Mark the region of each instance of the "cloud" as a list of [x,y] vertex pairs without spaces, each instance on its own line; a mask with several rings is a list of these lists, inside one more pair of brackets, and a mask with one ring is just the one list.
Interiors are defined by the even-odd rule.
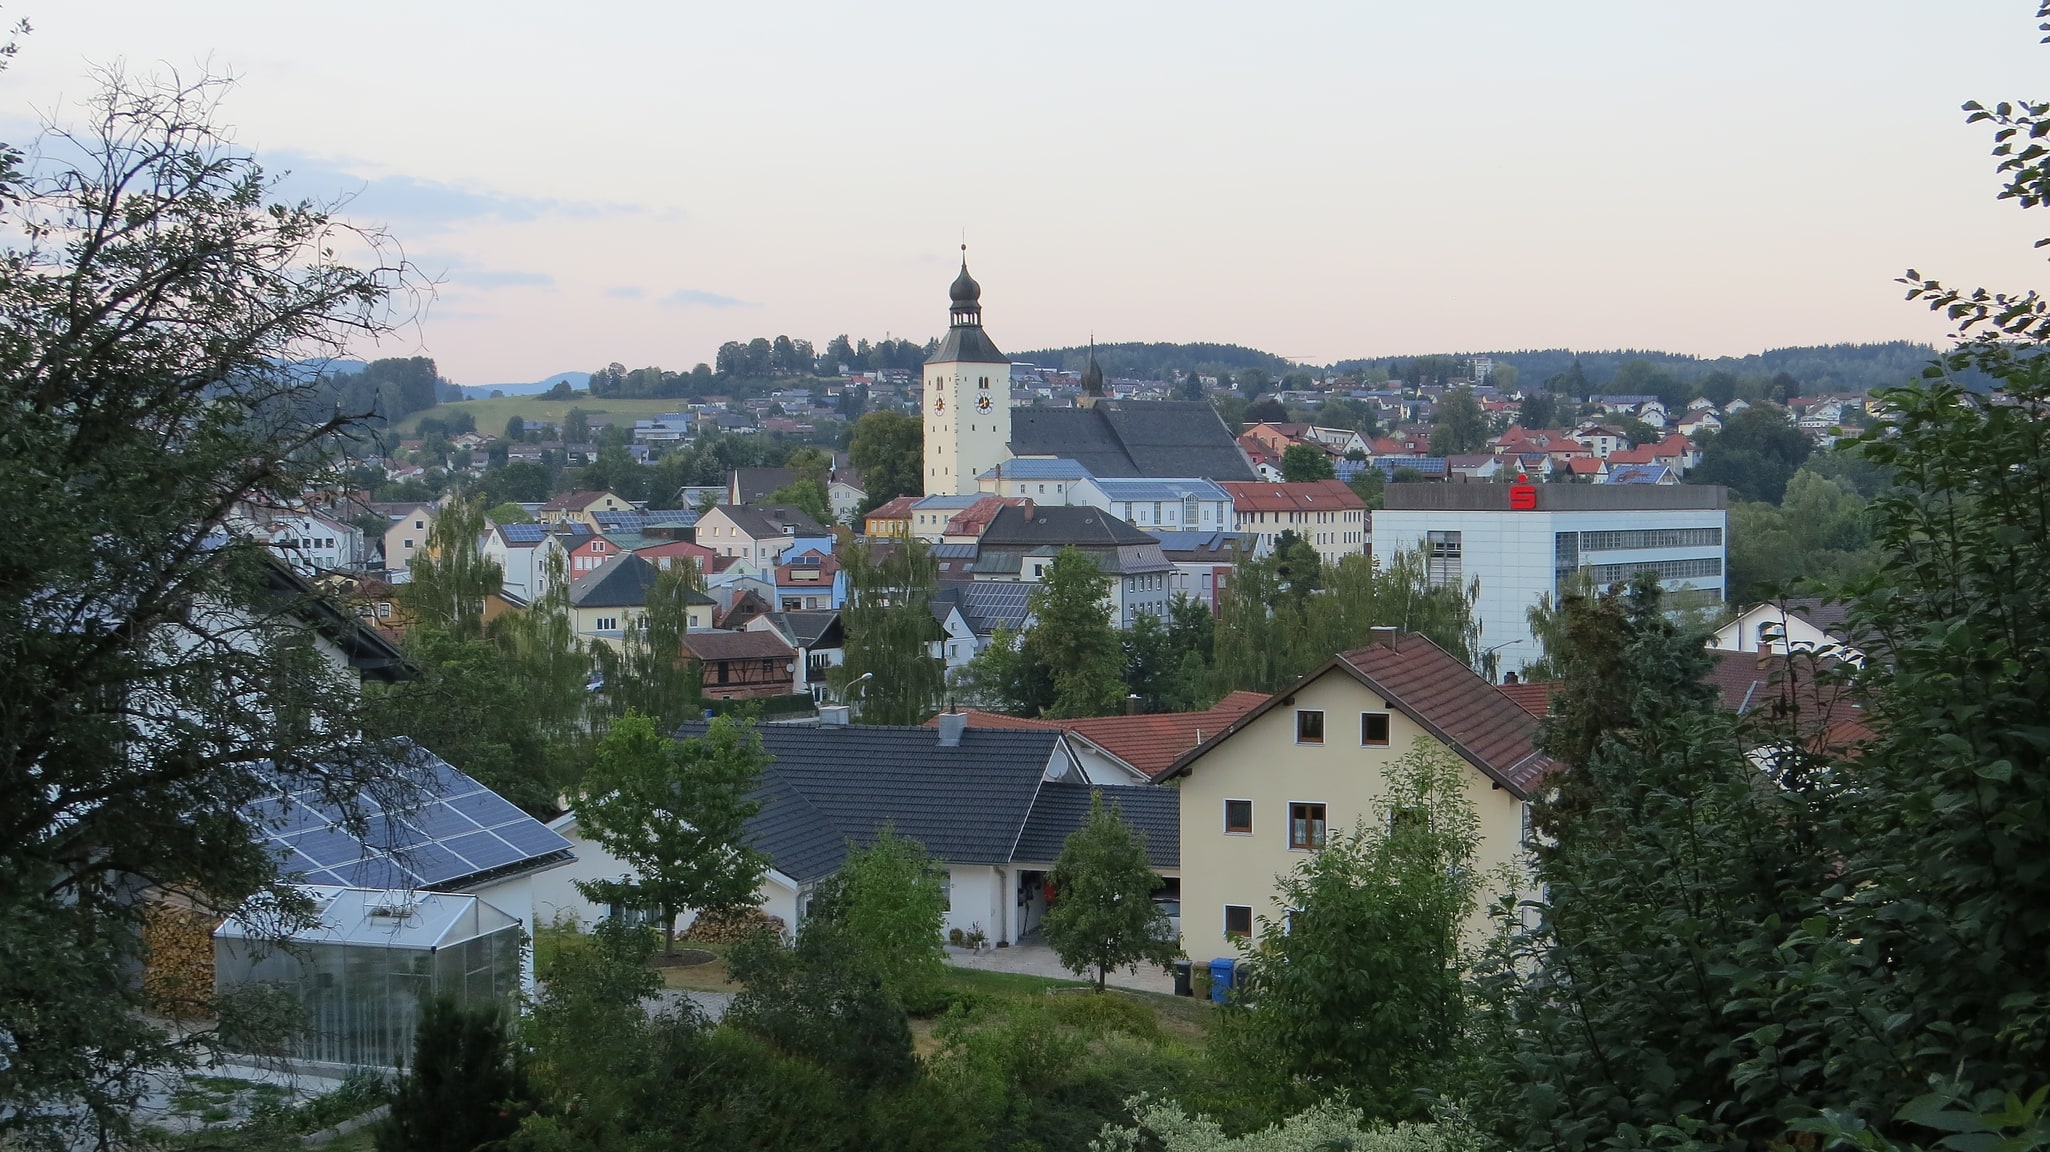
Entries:
[[616,286],[603,288],[602,293],[606,298],[635,300],[643,298],[645,294],[642,288],[635,286]]
[[744,307],[755,307],[753,303],[732,297],[710,292],[692,289],[679,289],[662,298],[661,303],[666,306],[684,308],[698,307],[720,309]]
[[280,177],[280,195],[322,201],[346,199],[343,215],[419,230],[484,221],[523,223],[547,217],[586,219],[648,211],[644,205],[617,202],[530,197],[472,183],[457,184],[401,174],[365,175],[356,161],[324,159],[289,150],[273,149],[258,154],[267,172]]
[[466,289],[486,289],[510,287],[526,287],[552,289],[556,280],[550,273],[489,267],[462,255],[436,252],[413,257],[413,263],[434,279],[444,292]]

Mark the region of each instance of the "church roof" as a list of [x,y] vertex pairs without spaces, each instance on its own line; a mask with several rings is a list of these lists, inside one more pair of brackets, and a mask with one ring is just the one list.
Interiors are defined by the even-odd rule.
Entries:
[[[953,362],[1009,365],[1008,357],[999,350],[980,325],[957,325],[949,328],[939,347],[927,360],[928,364]],[[1008,374],[1003,382],[1008,386]]]
[[1256,477],[1231,432],[1208,403],[1185,401],[1135,401],[1103,400],[1087,408],[1013,407],[1010,450],[1014,456],[1052,456],[1076,460],[1097,477],[1204,478],[1221,481],[1251,481]]

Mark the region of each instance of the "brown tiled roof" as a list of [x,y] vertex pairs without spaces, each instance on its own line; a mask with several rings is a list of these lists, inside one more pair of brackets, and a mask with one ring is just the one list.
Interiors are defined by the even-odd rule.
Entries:
[[762,659],[794,656],[794,650],[776,633],[768,631],[709,631],[687,633],[683,640],[684,651],[701,660]]
[[[1835,662],[1802,656],[1791,659],[1779,654],[1711,650],[1712,662],[1707,680],[1717,689],[1721,710],[1743,716],[1783,718],[1790,704],[1801,712],[1797,729],[1801,739],[1817,751],[1840,753],[1873,737],[1865,712],[1845,685],[1816,682],[1814,671],[1818,662],[1827,665]],[[1791,701],[1787,689],[1788,677],[1793,679]]]
[[581,511],[609,494],[604,491],[596,491],[579,490],[569,492],[548,501],[541,506],[543,511],[561,510],[566,511]]
[[1365,502],[1345,484],[1335,479],[1293,483],[1225,482],[1220,485],[1230,494],[1236,513],[1355,510],[1365,508]]
[[1336,669],[1352,675],[1519,799],[1528,799],[1557,764],[1536,749],[1538,722],[1523,706],[1425,637],[1407,634],[1390,643],[1377,644],[1347,652],[1309,673],[1294,686],[1245,714],[1216,740],[1182,754],[1163,776],[1188,771],[1197,759],[1305,685]]
[[1525,708],[1427,638],[1409,634],[1390,644],[1372,645],[1343,654],[1339,660],[1354,669],[1389,700],[1520,797],[1530,795],[1554,763],[1536,749],[1537,723]]
[[1235,690],[1207,710],[1181,713],[1160,713],[1054,720],[1020,718],[997,713],[969,710],[969,728],[1060,729],[1085,739],[1150,778],[1162,779],[1180,755],[1197,747],[1199,734],[1205,743],[1226,730],[1235,721],[1268,699],[1264,693]]
[[1551,681],[1524,681],[1516,684],[1502,684],[1497,687],[1532,716],[1541,719],[1549,714],[1550,698],[1557,686]]

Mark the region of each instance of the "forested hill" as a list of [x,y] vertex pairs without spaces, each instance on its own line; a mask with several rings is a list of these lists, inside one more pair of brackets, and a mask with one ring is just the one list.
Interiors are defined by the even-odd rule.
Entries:
[[[1231,344],[1195,343],[1128,343],[1095,345],[1095,354],[1106,376],[1162,380],[1181,377],[1192,369],[1209,376],[1222,371],[1233,373],[1248,369],[1261,369],[1276,379],[1295,368],[1279,355]],[[1010,353],[1012,361],[1078,372],[1084,367],[1091,349],[1085,345],[1066,348],[1026,350]]]
[[1788,347],[1740,357],[1705,358],[1650,350],[1573,351],[1566,348],[1475,353],[1517,367],[1519,380],[1534,384],[1562,374],[1570,375],[1576,361],[1590,392],[1605,391],[1624,364],[1643,360],[1683,380],[1698,379],[1720,371],[1738,377],[1770,377],[1784,372],[1800,383],[1802,392],[1868,391],[1910,383],[1937,355],[1936,347],[1904,340],[1884,343]]
[[[1107,376],[1160,380],[1177,379],[1192,369],[1207,375],[1258,369],[1277,382],[1294,373],[1328,371],[1370,379],[1429,379],[1466,370],[1474,358],[1484,356],[1517,369],[1517,380],[1534,385],[1559,376],[1575,378],[1568,391],[1601,393],[1615,385],[1620,371],[1626,388],[1649,367],[1677,380],[1698,380],[1719,372],[1740,378],[1772,377],[1785,372],[1806,392],[1865,391],[1907,383],[1938,354],[1934,346],[1906,341],[1882,343],[1786,347],[1749,355],[1707,358],[1648,349],[1576,350],[1560,348],[1425,354],[1342,360],[1326,368],[1292,363],[1274,354],[1240,345],[1208,343],[1121,343],[1096,345],[1095,352]],[[1086,345],[1065,348],[1025,350],[1011,354],[1014,361],[1079,371],[1091,350]]]

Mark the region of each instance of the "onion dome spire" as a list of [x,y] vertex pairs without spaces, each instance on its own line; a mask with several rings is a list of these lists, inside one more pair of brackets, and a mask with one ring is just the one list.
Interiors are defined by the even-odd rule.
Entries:
[[950,287],[950,315],[955,326],[980,325],[980,288],[967,269],[964,243],[962,247],[962,260],[959,274]]

